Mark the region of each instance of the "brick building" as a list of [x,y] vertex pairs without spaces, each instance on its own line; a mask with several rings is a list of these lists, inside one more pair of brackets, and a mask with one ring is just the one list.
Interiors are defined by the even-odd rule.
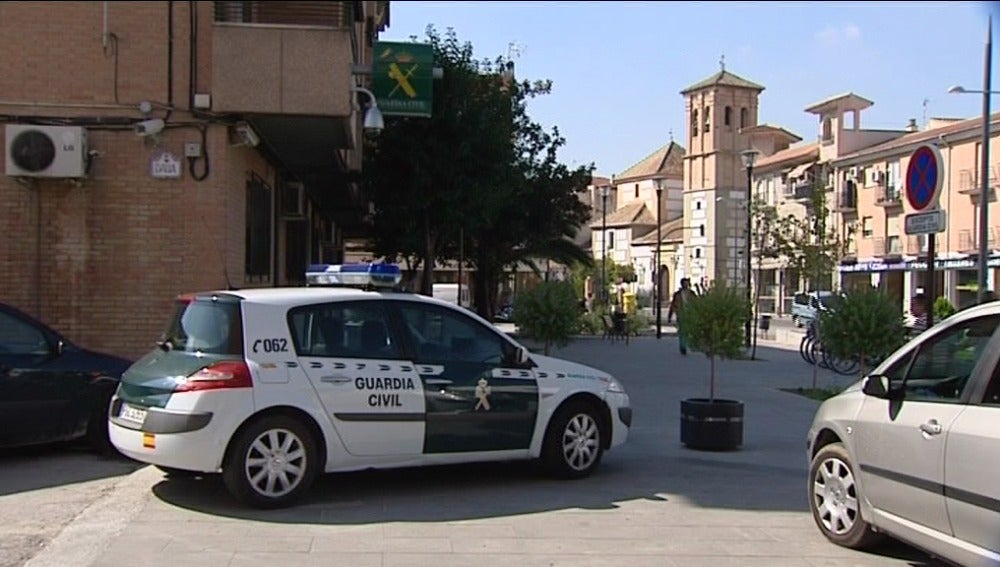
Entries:
[[344,239],[363,233],[367,201],[360,188],[362,113],[368,97],[352,89],[368,80],[358,68],[371,62],[373,44],[390,19],[388,2],[0,2],[0,34],[6,44],[0,54],[0,118],[3,125],[4,174],[0,179],[0,299],[40,318],[83,346],[135,358],[152,346],[168,316],[171,299],[178,293],[215,288],[269,286],[300,282],[307,263],[342,259]]

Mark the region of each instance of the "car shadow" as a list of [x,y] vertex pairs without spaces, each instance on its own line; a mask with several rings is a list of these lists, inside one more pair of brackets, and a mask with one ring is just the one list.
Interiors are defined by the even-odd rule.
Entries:
[[[161,503],[213,516],[270,523],[359,526],[392,522],[454,522],[550,512],[594,512],[596,517],[613,523],[634,513],[667,514],[696,526],[702,514],[718,519],[720,513],[737,525],[758,526],[760,512],[795,513],[787,522],[796,530],[814,530],[807,500],[808,461],[805,452],[805,435],[819,402],[778,389],[804,385],[811,379],[811,368],[803,363],[797,352],[760,348],[767,361],[725,361],[719,364],[718,394],[738,398],[747,404],[744,444],[738,451],[721,452],[691,451],[679,442],[680,399],[705,394],[708,362],[700,355],[680,356],[675,341],[640,337],[627,346],[594,339],[578,340],[552,354],[606,370],[621,380],[630,394],[635,415],[627,443],[610,451],[592,477],[571,481],[549,479],[531,463],[513,462],[364,471],[323,475],[297,506],[278,510],[256,510],[234,503],[217,474],[198,478],[165,478],[152,488]],[[892,543],[873,550],[874,556],[893,557],[926,567],[940,565],[910,546]],[[826,372],[820,380],[844,380]]]
[[0,450],[0,497],[30,491],[127,475],[145,465],[126,458],[120,455],[106,456],[94,452],[85,442],[66,442],[41,445],[22,448]]

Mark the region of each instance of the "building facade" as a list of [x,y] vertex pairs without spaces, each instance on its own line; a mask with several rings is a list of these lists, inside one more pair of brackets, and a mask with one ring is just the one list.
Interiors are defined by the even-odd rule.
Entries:
[[389,22],[389,2],[12,2],[0,4],[0,31],[6,42],[0,59],[0,120],[4,126],[5,168],[0,183],[0,300],[37,316],[82,345],[133,358],[148,350],[158,337],[176,294],[198,290],[269,286],[301,282],[309,262],[340,260],[345,239],[365,230],[366,199],[360,186],[363,98],[353,89],[369,80],[358,71],[371,62],[374,42]]
[[[595,176],[593,193],[601,204],[601,182],[606,180],[608,211],[594,218],[590,224],[592,256],[598,259],[605,255],[609,262],[632,266],[637,280],[627,284],[628,291],[642,295],[652,292],[655,266],[655,235],[658,221],[663,225],[682,216],[683,210],[683,163],[685,148],[671,141],[665,145],[610,179]],[[670,269],[660,269],[660,279],[669,283]],[[609,282],[612,286],[618,282]]]
[[[848,290],[857,286],[874,285],[895,297],[906,307],[914,293],[929,291],[927,276],[928,236],[906,234],[904,218],[913,211],[905,198],[905,177],[910,157],[923,144],[936,144],[943,162],[944,178],[939,204],[947,216],[946,230],[935,236],[936,273],[934,286],[935,296],[943,296],[959,308],[975,303],[978,291],[979,209],[981,205],[981,161],[983,121],[981,117],[966,120],[931,119],[922,131],[912,125],[909,131],[887,142],[866,147],[842,156],[832,162],[836,185],[834,198],[837,225],[849,247],[838,268],[841,286]],[[990,121],[990,148],[991,156],[988,203],[988,254],[987,287],[996,290],[1000,267],[1000,208],[996,200],[997,186],[1000,182],[1000,144],[998,140],[1000,114],[994,114]]]

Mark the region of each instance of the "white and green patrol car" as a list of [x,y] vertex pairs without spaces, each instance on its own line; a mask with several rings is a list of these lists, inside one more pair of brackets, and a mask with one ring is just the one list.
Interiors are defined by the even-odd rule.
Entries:
[[430,297],[388,290],[400,280],[399,267],[388,263],[310,267],[309,287],[210,292],[179,297],[176,312],[159,346],[128,369],[109,408],[111,442],[126,456],[157,466],[169,474],[221,473],[228,489],[240,501],[258,507],[286,506],[305,493],[320,472],[517,459],[539,459],[552,474],[567,478],[587,476],[599,465],[603,452],[625,442],[632,417],[629,399],[620,382],[604,372],[575,363],[533,354],[469,310]]

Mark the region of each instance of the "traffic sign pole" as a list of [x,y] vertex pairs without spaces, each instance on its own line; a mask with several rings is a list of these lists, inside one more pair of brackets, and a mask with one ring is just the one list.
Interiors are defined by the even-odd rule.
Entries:
[[[917,148],[911,155],[906,172],[906,199],[915,214],[909,216],[915,225],[923,218],[936,214],[942,218],[932,227],[924,228],[943,229],[944,220],[938,204],[944,178],[943,161],[939,150],[934,144],[926,144]],[[936,298],[936,275],[935,271],[936,255],[936,230],[928,230],[927,264],[924,308],[928,329],[933,325],[933,308]]]

